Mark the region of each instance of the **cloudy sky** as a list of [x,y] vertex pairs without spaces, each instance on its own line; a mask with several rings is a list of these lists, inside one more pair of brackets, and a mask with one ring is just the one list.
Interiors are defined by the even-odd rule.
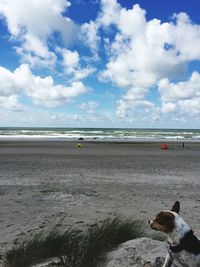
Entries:
[[12,0],[0,0],[0,126],[30,126],[93,127],[151,127],[174,128],[200,128],[200,6],[197,0],[180,0],[172,1],[150,0]]

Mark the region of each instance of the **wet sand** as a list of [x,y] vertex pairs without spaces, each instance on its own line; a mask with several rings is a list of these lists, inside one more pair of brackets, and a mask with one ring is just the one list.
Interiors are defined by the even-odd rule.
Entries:
[[158,143],[113,143],[83,142],[83,148],[76,148],[77,142],[51,141],[0,141],[0,254],[25,237],[40,230],[48,230],[57,225],[59,229],[64,229],[71,225],[81,227],[100,219],[117,214],[147,221],[160,210],[170,208],[175,200],[180,200],[182,207],[181,214],[197,233],[200,237],[200,230],[199,226],[200,216],[200,143],[188,143],[182,149],[182,144],[177,142],[169,143],[169,150],[161,150]]

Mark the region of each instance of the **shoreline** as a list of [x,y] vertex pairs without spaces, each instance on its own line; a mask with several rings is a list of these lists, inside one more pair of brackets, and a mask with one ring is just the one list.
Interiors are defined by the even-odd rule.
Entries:
[[167,138],[159,139],[137,138],[129,139],[97,139],[99,138],[92,139],[82,138],[84,137],[76,138],[70,138],[46,137],[43,138],[39,137],[23,137],[25,138],[18,137],[20,138],[12,137],[1,137],[0,135],[0,143],[7,142],[20,142],[18,143],[27,142],[56,142],[61,142],[72,143],[76,142],[81,143],[123,143],[143,144],[166,143],[177,143],[175,144],[188,143],[195,144],[195,143],[199,144],[200,140],[198,139],[178,139],[178,140],[174,138],[168,139]]
[[178,129],[144,128],[146,129],[138,128],[56,128],[58,127],[52,128],[22,128],[18,127],[18,128],[0,128],[0,140],[14,140],[21,141],[19,140],[28,141],[63,141],[70,142],[81,141],[83,140],[87,142],[174,142],[179,141],[186,142],[200,142],[200,129]]

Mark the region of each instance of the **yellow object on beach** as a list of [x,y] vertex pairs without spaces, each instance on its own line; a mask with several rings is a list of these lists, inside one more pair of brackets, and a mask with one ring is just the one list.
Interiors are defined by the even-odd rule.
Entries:
[[83,145],[79,143],[79,144],[76,145],[77,148],[82,148],[83,146]]

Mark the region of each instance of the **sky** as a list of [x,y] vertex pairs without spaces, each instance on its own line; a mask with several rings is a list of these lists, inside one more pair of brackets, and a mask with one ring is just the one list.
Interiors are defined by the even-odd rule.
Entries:
[[198,0],[181,0],[171,1],[149,0],[33,0],[0,0],[0,127],[106,127],[151,128],[200,128],[200,5]]

